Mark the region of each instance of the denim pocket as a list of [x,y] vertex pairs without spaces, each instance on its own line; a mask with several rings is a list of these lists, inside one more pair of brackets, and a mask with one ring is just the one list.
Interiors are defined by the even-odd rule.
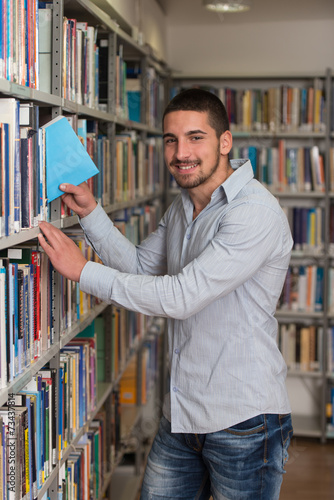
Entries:
[[235,435],[241,436],[245,436],[255,434],[264,431],[265,427],[265,422],[264,415],[259,415],[242,422],[223,430],[226,432]]

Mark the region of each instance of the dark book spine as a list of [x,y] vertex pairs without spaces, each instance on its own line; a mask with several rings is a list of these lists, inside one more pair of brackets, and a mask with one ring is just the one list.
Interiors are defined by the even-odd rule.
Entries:
[[18,326],[19,356],[21,356],[20,364],[21,361],[21,366],[19,366],[20,371],[23,368],[22,363],[24,352],[23,353],[24,333],[24,300],[23,277],[23,270],[18,268],[18,322]]
[[21,152],[21,200],[22,222],[22,228],[30,228],[29,200],[30,197],[29,192],[29,172],[28,149],[28,138],[20,138]]
[[[58,461],[57,452],[57,435],[58,431],[57,420],[57,413],[58,393],[57,370],[52,368],[51,373],[53,390],[52,393],[52,404],[53,412],[52,416],[53,420],[52,425],[52,450],[53,448],[52,457],[52,465],[56,466]],[[51,468],[51,463],[50,466]]]

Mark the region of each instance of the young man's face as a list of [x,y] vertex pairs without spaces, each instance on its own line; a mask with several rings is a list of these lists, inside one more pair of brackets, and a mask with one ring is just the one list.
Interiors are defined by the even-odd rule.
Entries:
[[215,130],[208,124],[208,115],[206,112],[188,111],[175,111],[167,114],[164,119],[164,155],[167,167],[180,187],[188,189],[192,189],[204,184],[208,184],[212,182],[216,185],[219,179],[218,185],[226,179],[220,177],[226,168],[222,155],[222,138],[224,134],[218,140]]

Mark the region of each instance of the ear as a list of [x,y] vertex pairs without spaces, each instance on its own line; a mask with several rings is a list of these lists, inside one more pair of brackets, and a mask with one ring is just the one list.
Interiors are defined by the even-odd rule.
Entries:
[[221,135],[220,140],[220,154],[223,155],[228,155],[229,153],[232,148],[233,141],[231,132],[228,130]]

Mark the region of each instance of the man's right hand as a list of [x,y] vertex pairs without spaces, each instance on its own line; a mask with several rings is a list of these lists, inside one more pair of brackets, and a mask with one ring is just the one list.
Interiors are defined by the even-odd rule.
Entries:
[[82,218],[90,214],[95,208],[97,203],[86,182],[83,182],[77,186],[70,184],[65,183],[60,185],[59,189],[65,193],[61,197],[65,204],[72,210],[81,218]]

